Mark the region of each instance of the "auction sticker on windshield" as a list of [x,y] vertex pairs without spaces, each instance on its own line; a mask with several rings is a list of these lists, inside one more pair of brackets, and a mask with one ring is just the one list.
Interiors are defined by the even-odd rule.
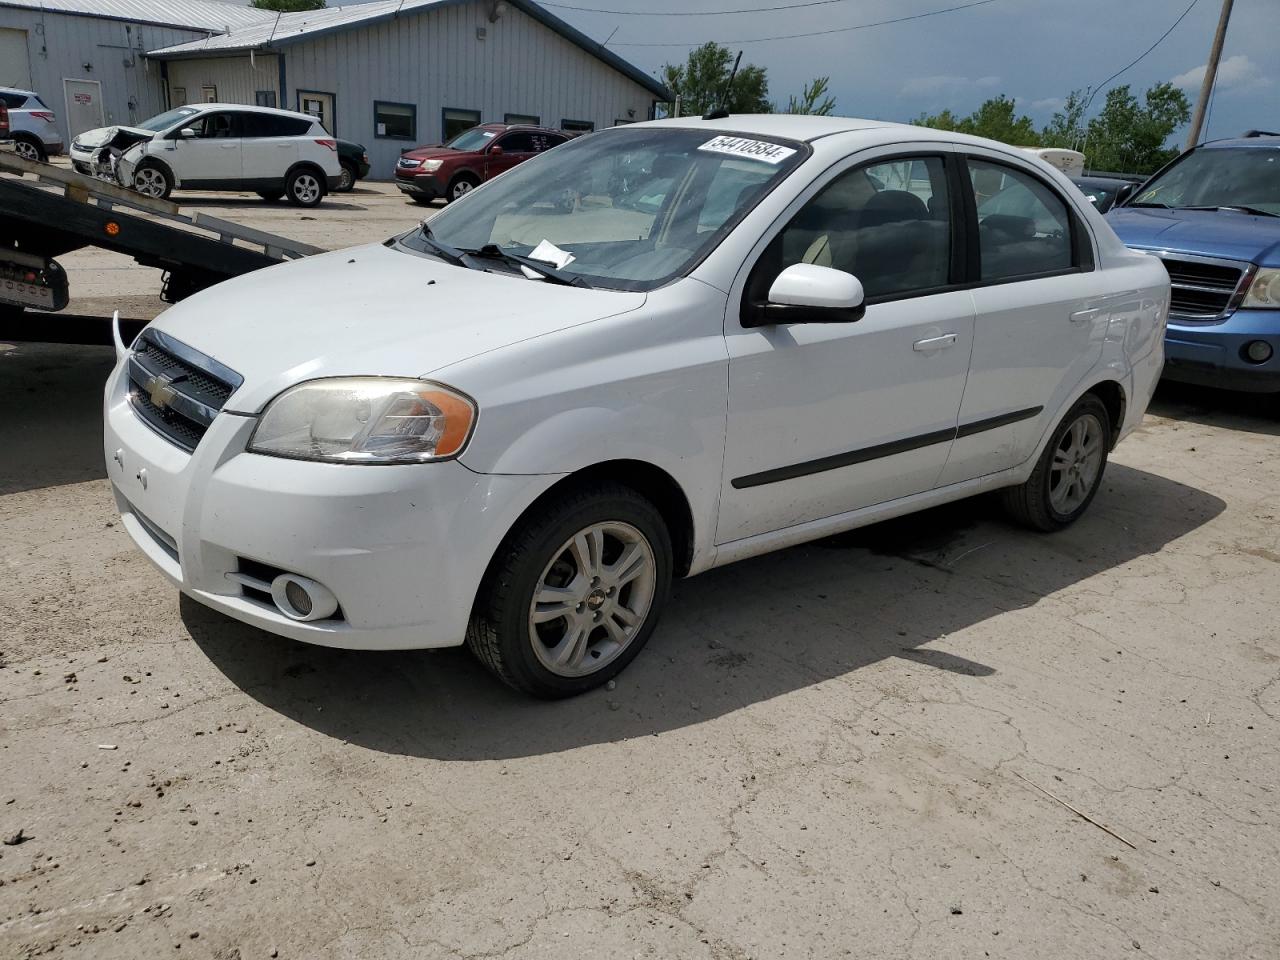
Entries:
[[718,136],[698,147],[699,150],[724,154],[743,158],[759,160],[774,165],[780,163],[796,153],[795,149],[782,146],[773,143],[732,136]]

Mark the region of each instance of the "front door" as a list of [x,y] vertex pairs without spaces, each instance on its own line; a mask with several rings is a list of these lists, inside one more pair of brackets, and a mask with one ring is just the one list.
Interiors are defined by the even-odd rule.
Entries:
[[180,130],[176,139],[171,145],[174,151],[172,167],[182,186],[191,189],[228,189],[238,187],[242,171],[242,147],[240,114],[231,110],[203,114]]
[[[722,544],[933,489],[952,445],[972,347],[974,314],[970,292],[955,288],[962,266],[954,255],[953,225],[963,219],[948,178],[953,159],[941,151],[935,155],[875,158],[829,176],[825,185],[795,207],[789,222],[761,251],[726,322],[729,363],[729,402],[724,475],[716,542]],[[861,280],[868,298],[864,317],[853,323],[815,323],[744,327],[738,303],[766,298],[771,281],[784,267],[802,261],[851,272]]]
[[298,91],[299,112],[305,113],[316,117],[328,133],[336,136],[334,109],[335,111],[335,99],[333,94],[313,91]]
[[85,131],[102,127],[105,125],[100,81],[73,79],[64,79],[64,89],[68,130],[72,139]]
[[1069,204],[1048,179],[991,151],[985,156],[975,149],[964,159],[965,185],[974,195],[977,223],[970,247],[977,247],[979,283],[972,292],[977,316],[973,357],[960,417],[961,429],[941,482],[958,482],[1017,466],[1029,458],[1070,394],[1098,361],[1107,332],[1110,304],[1102,274],[1094,269],[1090,237]]

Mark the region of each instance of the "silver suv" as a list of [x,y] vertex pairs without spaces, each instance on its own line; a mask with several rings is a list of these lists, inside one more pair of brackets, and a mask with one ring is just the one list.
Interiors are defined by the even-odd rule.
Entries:
[[62,136],[56,124],[56,115],[40,98],[36,92],[7,87],[0,87],[0,99],[8,108],[10,127],[15,153],[31,161],[45,161],[49,156],[61,154],[64,148]]

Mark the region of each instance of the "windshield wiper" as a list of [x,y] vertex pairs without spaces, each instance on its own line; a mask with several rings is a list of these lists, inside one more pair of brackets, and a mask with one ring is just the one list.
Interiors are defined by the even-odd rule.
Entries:
[[419,232],[423,240],[431,249],[435,253],[443,259],[458,266],[469,267],[462,252],[434,238],[428,224],[425,220],[421,225]]
[[476,258],[500,260],[529,268],[550,282],[590,289],[590,285],[581,276],[561,270],[546,262],[508,252],[491,243],[474,250],[465,250],[457,251],[462,255]]
[[1124,206],[1131,207],[1162,208],[1170,209],[1170,205],[1159,201],[1148,201],[1146,202],[1129,202],[1124,204]]
[[1224,205],[1200,205],[1180,207],[1176,209],[1199,210],[1224,210],[1235,211],[1257,216],[1280,217],[1280,213],[1275,213],[1246,205],[1232,204],[1226,204]]

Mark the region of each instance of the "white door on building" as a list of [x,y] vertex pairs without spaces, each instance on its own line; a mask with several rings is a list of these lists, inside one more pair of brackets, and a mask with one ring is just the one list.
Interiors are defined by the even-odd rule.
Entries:
[[66,119],[70,137],[74,139],[79,134],[105,125],[100,81],[73,79],[64,79],[64,87],[66,107]]
[[298,91],[300,111],[316,117],[328,133],[335,134],[334,119],[334,96],[328,93],[309,91]]
[[30,90],[31,80],[26,30],[0,28],[0,85]]

